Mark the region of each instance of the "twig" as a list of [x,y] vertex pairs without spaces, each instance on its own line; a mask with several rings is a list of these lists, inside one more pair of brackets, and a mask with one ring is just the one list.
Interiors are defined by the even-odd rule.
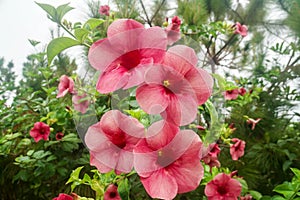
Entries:
[[152,27],[151,20],[150,20],[144,5],[142,0],[139,0],[140,3],[142,7],[143,11],[145,14],[147,20],[146,20],[150,27]]

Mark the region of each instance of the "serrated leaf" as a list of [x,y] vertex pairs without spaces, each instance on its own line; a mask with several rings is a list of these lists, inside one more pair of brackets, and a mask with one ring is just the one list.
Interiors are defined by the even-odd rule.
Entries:
[[47,47],[47,51],[48,65],[50,65],[54,57],[60,53],[64,50],[71,47],[82,44],[78,41],[67,37],[59,37],[61,38],[56,38],[51,41],[48,45]]

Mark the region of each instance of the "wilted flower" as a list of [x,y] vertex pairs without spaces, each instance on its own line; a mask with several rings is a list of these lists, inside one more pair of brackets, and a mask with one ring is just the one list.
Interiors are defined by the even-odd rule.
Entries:
[[68,92],[72,94],[75,92],[74,89],[74,81],[69,77],[65,75],[62,75],[60,78],[60,82],[58,86],[58,89],[59,91],[57,95],[57,98],[60,98],[66,95]]
[[233,90],[229,90],[225,91],[224,96],[226,100],[233,100],[237,99],[238,95],[239,95],[239,93],[238,89],[231,89]]
[[112,184],[108,186],[104,194],[104,200],[121,200],[121,198],[117,190],[119,188],[116,185]]
[[177,193],[183,193],[195,190],[198,186],[203,176],[203,167],[197,158],[199,154],[202,144],[198,135],[191,130],[180,130],[179,127],[164,121],[158,121],[150,126],[147,133],[147,138],[143,139],[139,142],[134,150],[134,167],[137,172],[144,187],[147,192],[152,198],[165,199],[174,199]]
[[100,14],[103,15],[109,16],[110,14],[110,7],[107,5],[102,5],[104,6],[100,6],[99,11]]
[[56,135],[56,140],[61,140],[63,138],[64,134],[62,132],[58,132]]
[[89,50],[88,58],[91,65],[97,70],[101,71],[101,73],[97,83],[96,88],[100,93],[109,93],[117,90],[121,88],[126,89],[139,85],[144,82],[144,73],[151,65],[162,62],[167,46],[167,37],[163,29],[159,27],[153,27],[145,29],[143,24],[131,19],[117,19],[108,28],[107,33],[107,37],[94,43]]
[[246,25],[242,25],[238,22],[236,22],[235,27],[235,32],[233,33],[238,34],[239,34],[243,37],[247,36],[248,29]]
[[231,141],[235,143],[230,146],[230,153],[233,161],[234,160],[238,160],[238,158],[242,157],[244,154],[245,145],[246,145],[245,141],[241,140],[237,138],[232,138]]
[[49,140],[50,131],[50,127],[46,124],[42,122],[37,122],[33,125],[35,126],[30,130],[30,136],[34,138],[35,142],[37,142],[42,139],[45,140]]
[[255,120],[251,118],[250,117],[247,121],[247,123],[251,125],[251,130],[254,130],[256,125],[261,119],[262,118],[258,118]]
[[208,200],[237,200],[240,195],[242,188],[242,187],[239,181],[235,179],[231,178],[231,176],[224,173],[219,173],[221,174],[216,175],[213,180],[208,183],[207,184],[205,188],[205,194],[208,198]]
[[53,198],[52,200],[73,200],[73,197],[67,194],[61,193],[60,193],[58,197]]
[[114,169],[117,173],[122,172],[127,173],[131,171],[133,166],[133,155],[132,153],[135,146],[140,139],[140,138],[144,137],[145,131],[143,125],[136,119],[128,116],[124,114],[117,110],[111,110],[104,114],[99,122],[89,127],[85,137],[85,142],[90,152],[90,164],[96,166],[101,173],[106,173]]
[[85,99],[87,96],[86,94],[81,95],[75,94],[74,96],[73,94],[72,100],[75,111],[76,110],[82,113],[83,115],[86,112],[89,106],[89,100]]

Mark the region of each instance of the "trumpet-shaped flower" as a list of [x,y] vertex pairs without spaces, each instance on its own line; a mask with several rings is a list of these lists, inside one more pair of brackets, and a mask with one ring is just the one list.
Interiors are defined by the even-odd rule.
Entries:
[[60,81],[58,87],[59,93],[58,91],[57,98],[60,98],[66,95],[68,92],[72,94],[75,92],[74,89],[74,81],[69,77],[65,75],[63,75],[60,77]]
[[42,122],[37,122],[33,125],[35,126],[30,130],[30,135],[35,141],[36,142],[37,142],[42,139],[45,140],[49,140],[50,131],[50,127],[46,124]]
[[213,180],[208,183],[205,188],[205,194],[208,198],[208,200],[238,200],[238,195],[239,197],[242,189],[242,187],[239,181],[235,179],[231,178],[231,176],[224,173],[223,173],[216,175]]
[[245,145],[246,145],[245,141],[241,140],[237,138],[232,138],[231,141],[235,143],[230,146],[230,153],[233,161],[234,160],[238,160],[238,158],[242,157],[244,154]]
[[237,99],[237,98],[239,94],[239,90],[237,89],[231,89],[233,90],[229,90],[225,91],[224,96],[226,100],[233,100]]
[[247,120],[247,123],[251,125],[251,130],[254,130],[256,126],[256,124],[262,119],[260,118],[255,119],[257,120],[250,118]]
[[147,133],[147,138],[141,140],[137,145],[134,151],[134,167],[138,174],[143,185],[147,192],[152,198],[167,199],[173,199],[177,193],[183,193],[191,191],[197,188],[203,176],[203,168],[198,158],[199,152],[201,150],[202,144],[198,135],[191,130],[184,130],[180,131],[178,127],[165,121],[159,121],[150,126]]
[[116,185],[112,184],[108,186],[104,194],[104,200],[121,200],[121,198],[119,194],[117,189],[119,188]]
[[144,137],[144,129],[143,125],[139,123],[136,119],[123,114],[117,110],[112,110],[105,113],[102,117],[100,121],[89,128],[85,137],[85,142],[87,146],[90,151],[90,164],[96,166],[101,173],[105,173],[111,171],[113,168],[117,173],[122,172],[127,173],[131,171],[133,166],[133,157],[132,152],[135,146],[140,139],[140,138]]
[[98,80],[96,87],[100,93],[109,93],[122,88],[126,89],[143,83],[145,70],[152,64],[161,62],[165,54],[167,43],[167,37],[163,29],[157,27],[153,27],[146,29],[144,28],[143,24],[131,19],[120,19],[115,21],[108,27],[107,38],[97,41],[91,47],[88,56],[90,64],[96,69],[102,72]]
[[247,36],[248,32],[248,29],[246,25],[242,25],[238,22],[236,22],[235,27],[235,32],[233,33],[238,34],[239,34],[243,37]]
[[177,125],[186,125],[195,120],[197,113],[198,106],[204,103],[210,96],[212,91],[213,81],[212,77],[204,70],[196,68],[197,61],[197,57],[193,49],[178,44],[177,46],[171,47],[166,54],[164,59],[163,64],[151,67],[145,72],[145,84],[139,86],[136,92],[136,99],[142,109],[149,114],[160,114],[164,119]]
[[61,193],[60,193],[58,197],[53,198],[53,200],[73,200],[73,197],[67,194]]
[[179,17],[178,16],[174,16],[172,19],[172,23],[167,26],[165,30],[167,34],[168,42],[169,45],[173,45],[172,44],[180,39],[180,29],[181,21]]

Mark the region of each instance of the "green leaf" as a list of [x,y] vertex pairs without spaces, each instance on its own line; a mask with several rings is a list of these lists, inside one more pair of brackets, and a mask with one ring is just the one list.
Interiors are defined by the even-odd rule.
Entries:
[[256,200],[260,200],[262,197],[261,193],[257,192],[258,191],[249,190],[248,193]]
[[76,29],[75,29],[74,33],[77,40],[83,42],[85,38],[89,33],[89,31],[83,28],[78,28]]
[[34,47],[40,43],[39,41],[28,39],[28,40],[33,47]]
[[48,65],[50,65],[54,57],[60,53],[64,50],[71,47],[82,44],[78,41],[67,37],[59,37],[61,38],[56,38],[54,39],[48,44],[47,49]]
[[83,27],[88,27],[92,30],[96,28],[98,26],[102,24],[105,20],[101,19],[92,18],[90,19],[85,23]]
[[284,195],[285,198],[289,198],[294,194],[294,190],[292,184],[289,182],[283,182],[285,183],[276,186],[273,190],[274,191],[283,195]]
[[56,11],[55,7],[52,6],[48,4],[39,3],[35,2],[35,3],[41,7],[44,11],[46,11],[49,16],[48,16],[51,20],[55,22],[56,15]]
[[296,168],[291,168],[292,171],[299,180],[300,180],[300,170]]
[[84,166],[80,166],[82,167],[79,167],[72,171],[72,172],[69,179],[66,183],[66,184],[79,180],[79,175],[81,171]]
[[69,6],[69,3],[68,3],[66,4],[65,4],[58,6],[56,10],[57,18],[58,21],[56,22],[61,22],[62,19],[65,14],[71,10],[75,8]]
[[129,196],[130,186],[128,182],[128,179],[126,178],[124,179],[120,182],[118,184],[118,193],[119,193],[122,200],[130,200]]
[[212,76],[216,79],[218,84],[221,91],[225,91],[226,81],[223,77],[218,74],[212,74]]

